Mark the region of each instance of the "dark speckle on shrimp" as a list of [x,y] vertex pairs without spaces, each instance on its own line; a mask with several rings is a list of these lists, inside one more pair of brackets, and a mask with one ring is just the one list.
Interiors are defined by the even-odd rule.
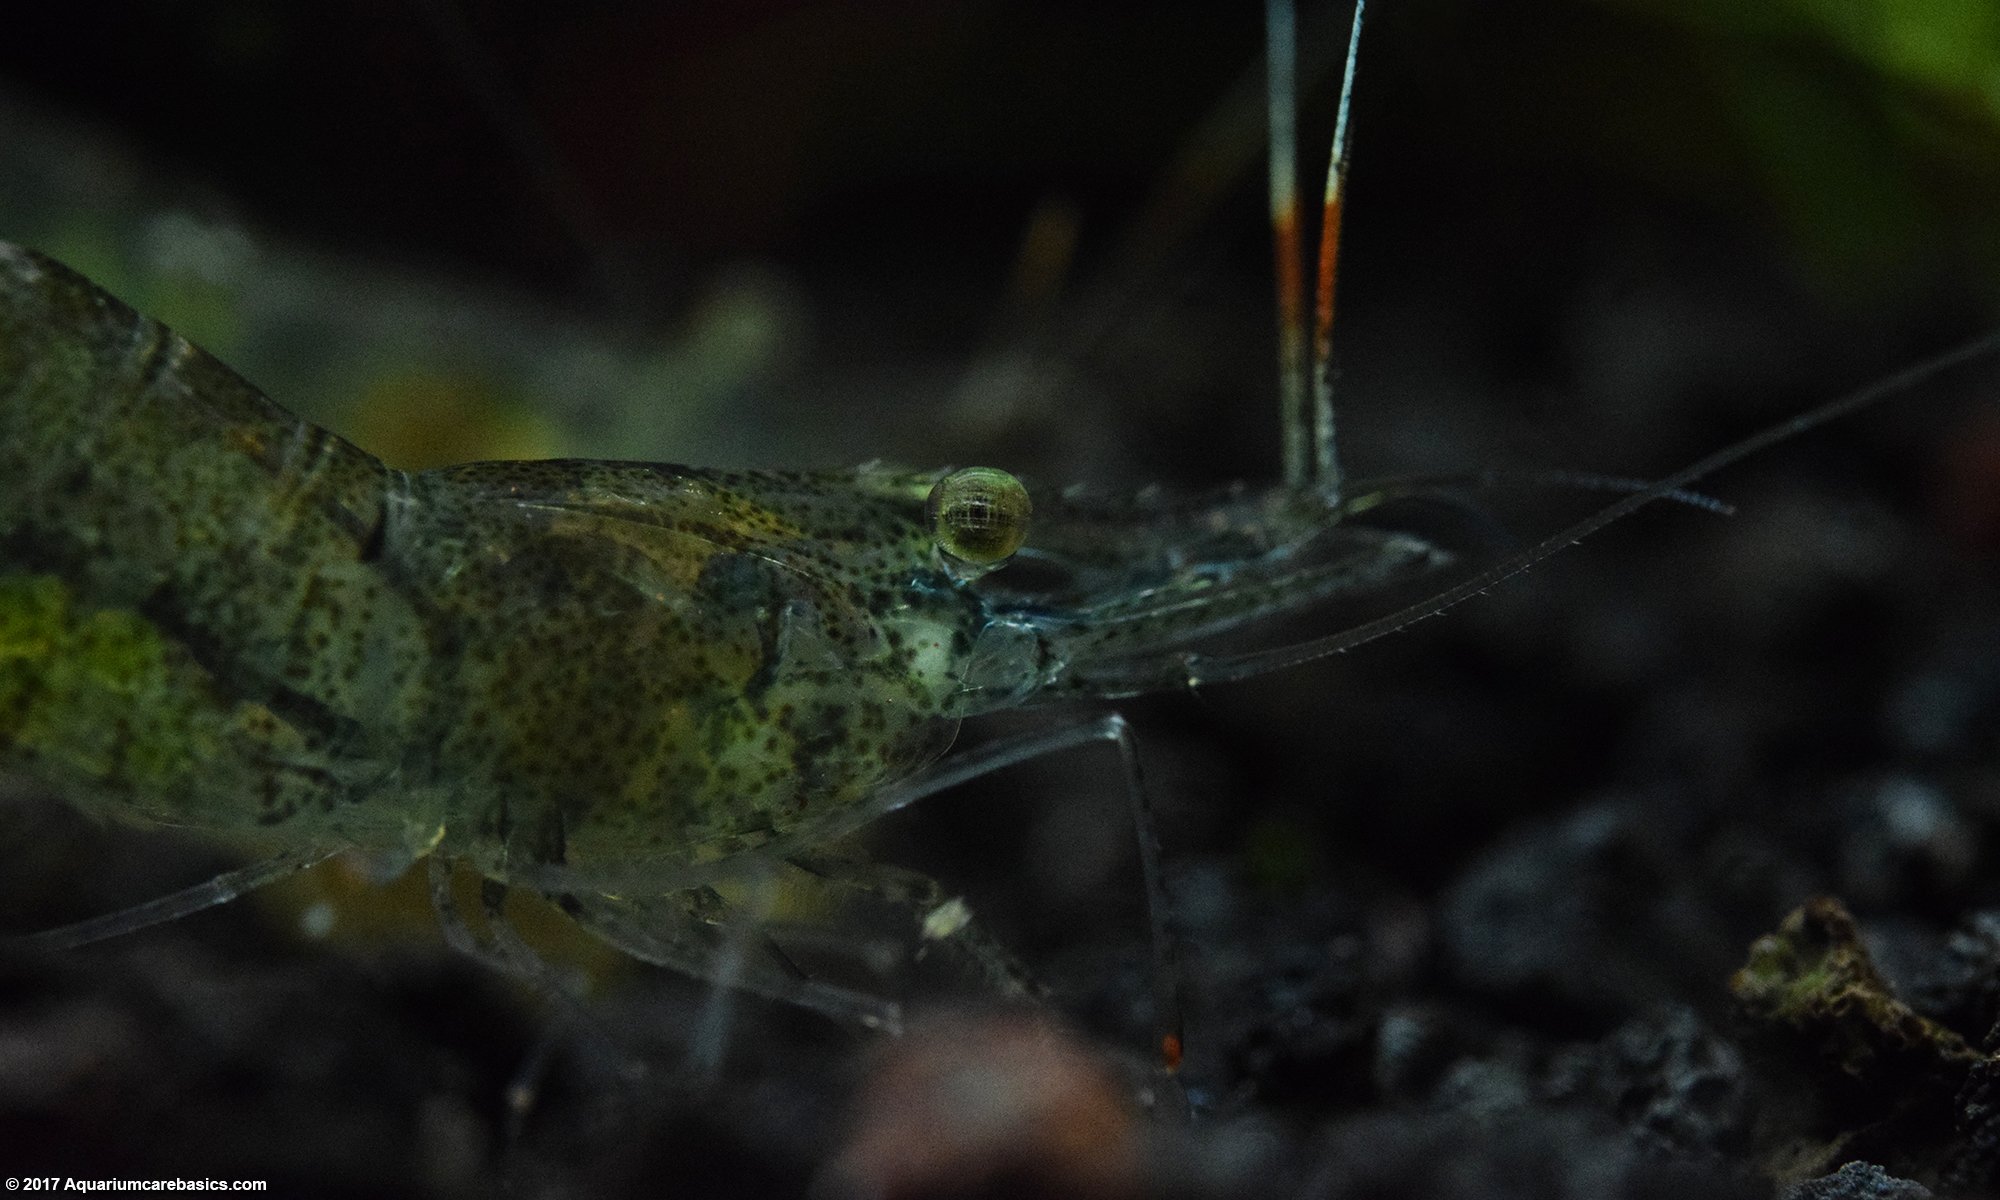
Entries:
[[[1131,504],[1062,496],[1031,505],[1026,487],[1000,470],[743,471],[598,461],[490,462],[405,473],[282,410],[217,361],[51,260],[0,246],[0,636],[32,648],[0,659],[0,754],[101,811],[209,829],[414,856],[435,850],[503,883],[558,866],[581,887],[653,880],[661,893],[683,890],[689,872],[774,843],[801,845],[943,754],[961,717],[1044,700],[1177,686],[1180,645],[1438,562],[1416,538],[1340,526],[1331,500],[1307,490]],[[1055,586],[1011,587],[1005,565],[1021,549]]]

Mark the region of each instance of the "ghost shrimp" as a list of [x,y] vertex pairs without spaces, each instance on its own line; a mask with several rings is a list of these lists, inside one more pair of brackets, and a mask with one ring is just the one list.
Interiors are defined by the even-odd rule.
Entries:
[[[1373,495],[1339,481],[1327,364],[1345,120],[1326,197],[1311,403],[1307,395],[1297,190],[1274,168],[1287,388],[1285,485],[1182,498],[1147,491],[1129,499],[1029,485],[992,468],[791,473],[576,461],[475,464],[407,474],[284,411],[214,359],[44,256],[0,249],[0,769],[36,779],[88,811],[238,840],[251,865],[158,902],[44,935],[53,944],[76,945],[188,913],[348,849],[477,871],[496,914],[509,886],[549,894],[585,928],[637,957],[870,1024],[894,1022],[889,1005],[807,977],[754,931],[763,883],[780,872],[874,892],[909,908],[927,937],[959,947],[1000,990],[1028,990],[1020,971],[926,879],[829,854],[838,837],[919,798],[1027,758],[1100,741],[1120,749],[1131,805],[1144,812],[1131,739],[1115,715],[1068,722],[946,757],[959,721],[1000,710],[1224,683],[1338,652],[1442,609],[1726,463],[1991,347],[1978,344],[1707,458],[1420,605],[1339,634],[1250,652],[1203,654],[1196,647],[1244,627],[1435,570],[1447,556],[1422,538],[1353,520]],[[436,888],[453,940],[502,963],[524,964],[501,924],[476,938]]]
[[[72,929],[58,940],[81,942],[211,901],[346,848],[468,862],[487,880],[551,892],[584,924],[641,957],[713,974],[697,932],[713,917],[714,887],[755,860],[841,870],[810,858],[832,836],[962,777],[1075,742],[1124,736],[1111,718],[1005,744],[931,770],[963,717],[1067,696],[1126,694],[1185,679],[1178,647],[1195,638],[1432,566],[1438,554],[1417,538],[1338,524],[1332,501],[1310,489],[1181,501],[1037,495],[999,470],[740,472],[602,462],[487,463],[405,474],[277,407],[215,360],[53,261],[13,247],[0,252],[0,543],[5,549],[0,635],[0,739],[7,763],[96,812],[242,838],[276,852],[181,904]],[[829,1007],[835,1001],[774,966],[746,979],[756,989]],[[1041,583],[1010,586],[1009,559],[1033,562]]]

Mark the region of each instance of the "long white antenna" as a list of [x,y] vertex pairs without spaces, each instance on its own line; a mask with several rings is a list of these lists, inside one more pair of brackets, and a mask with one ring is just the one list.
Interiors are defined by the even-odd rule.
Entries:
[[1343,481],[1335,440],[1335,415],[1333,402],[1332,343],[1335,292],[1345,184],[1350,146],[1350,113],[1366,0],[1356,0],[1352,21],[1324,195],[1316,295],[1312,373],[1313,387],[1312,439],[1314,448],[1313,479],[1330,499],[1339,500]]

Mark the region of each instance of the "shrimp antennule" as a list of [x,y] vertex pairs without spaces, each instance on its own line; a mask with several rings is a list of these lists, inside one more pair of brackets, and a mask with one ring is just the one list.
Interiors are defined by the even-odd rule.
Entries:
[[[1278,349],[1285,485],[1292,488],[1314,487],[1337,500],[1343,480],[1336,447],[1331,358],[1335,287],[1350,139],[1350,112],[1366,0],[1357,0],[1352,19],[1323,200],[1317,263],[1311,361],[1308,368],[1302,244],[1303,210],[1299,195],[1296,143],[1296,16],[1291,0],[1266,0],[1270,205],[1279,332]],[[1311,381],[1311,405],[1307,405],[1308,373]]]
[[1302,222],[1296,154],[1296,16],[1292,0],[1266,0],[1269,193],[1274,255],[1284,483],[1289,487],[1302,487],[1311,481],[1311,431],[1306,422],[1305,334],[1300,230]]
[[1674,497],[1698,481],[1774,445],[1907,392],[1958,367],[2000,351],[2000,331],[1990,331],[1921,362],[1798,415],[1782,420],[1716,451],[1638,491],[1600,509],[1564,529],[1433,596],[1347,630],[1297,642],[1236,654],[1152,653],[1097,663],[1080,673],[1075,685],[1104,694],[1124,695],[1243,680],[1350,650],[1442,613],[1537,564],[1654,501]]
[[1336,446],[1333,398],[1332,348],[1335,291],[1350,140],[1350,114],[1366,0],[1356,0],[1346,55],[1331,152],[1323,197],[1321,236],[1318,255],[1313,352],[1313,434],[1315,483],[1328,495],[1337,499],[1341,495],[1343,479]]

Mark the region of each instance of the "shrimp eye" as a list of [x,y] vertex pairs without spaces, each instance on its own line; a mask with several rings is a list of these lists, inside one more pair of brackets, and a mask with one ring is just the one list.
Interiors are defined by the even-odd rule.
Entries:
[[1024,542],[1032,509],[1026,489],[1017,478],[1000,469],[976,467],[954,471],[934,484],[927,501],[927,518],[940,549],[957,560],[977,566],[995,566],[1013,555]]

